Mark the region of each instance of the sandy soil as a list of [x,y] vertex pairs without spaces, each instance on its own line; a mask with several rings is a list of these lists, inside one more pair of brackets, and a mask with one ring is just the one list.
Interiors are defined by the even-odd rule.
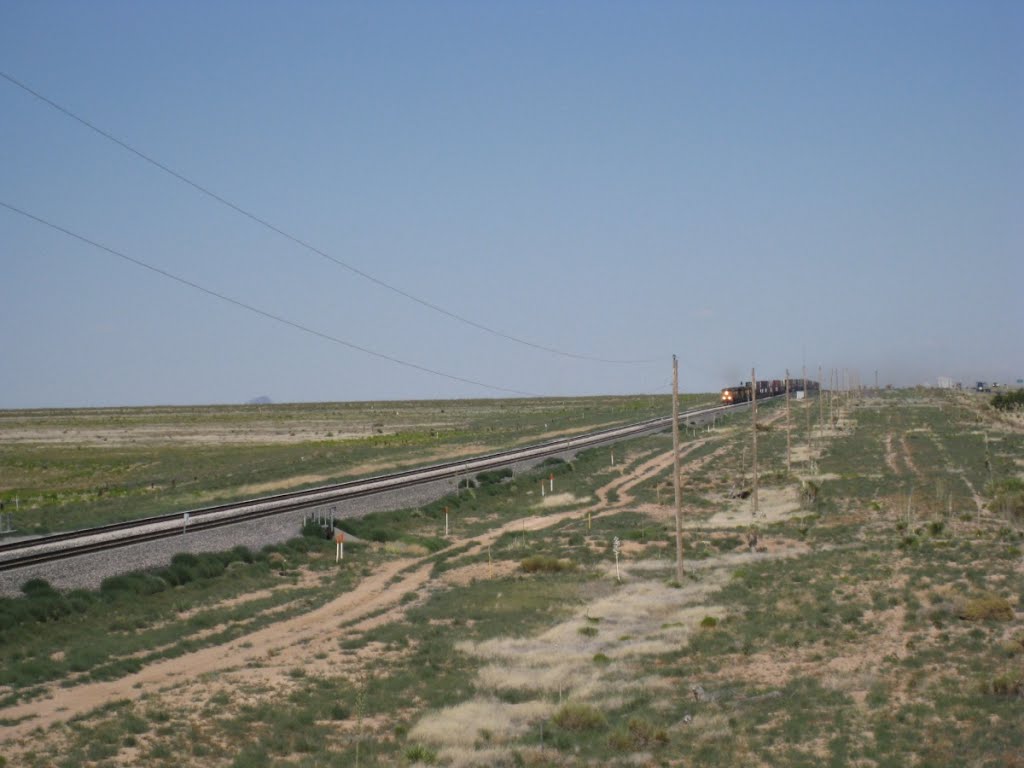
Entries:
[[[236,444],[288,444],[325,440],[341,441],[393,434],[407,430],[448,429],[458,426],[458,422],[418,422],[414,424],[390,424],[378,426],[369,422],[362,424],[341,424],[337,421],[300,419],[295,421],[246,421],[242,424],[209,425],[147,424],[88,426],[59,426],[5,427],[0,423],[0,435],[7,444],[78,445],[89,447],[105,447],[177,445],[186,446]],[[584,427],[574,427],[525,436],[522,441],[533,442],[581,432]],[[588,426],[587,431],[614,426],[618,421]]]
[[[73,428],[41,427],[29,429],[10,428],[2,431],[4,441],[10,444],[78,445],[92,447],[106,447],[174,445],[194,446],[200,445],[249,444],[287,444],[329,439],[340,440],[363,438],[376,434],[376,430],[370,428],[341,432],[329,422],[318,424],[303,423],[302,428],[291,428],[277,424],[268,424],[262,427],[249,424],[239,428],[234,427],[197,429],[186,426],[149,425],[127,428]],[[392,427],[387,434],[395,432]]]
[[901,455],[904,462],[909,471],[915,475],[920,476],[920,472],[915,463],[912,452],[910,448],[905,435],[900,438]]
[[[0,717],[12,725],[5,728],[0,741],[8,754],[31,747],[30,732],[72,719],[112,701],[157,694],[169,706],[192,712],[218,690],[253,690],[276,696],[296,684],[289,672],[300,667],[309,675],[325,674],[357,676],[367,664],[380,662],[382,649],[368,646],[356,651],[342,651],[337,640],[401,618],[405,610],[404,595],[479,579],[504,577],[517,567],[512,563],[479,564],[448,572],[440,581],[430,584],[431,563],[422,557],[397,557],[363,579],[353,590],[308,613],[281,621],[225,644],[149,665],[139,672],[115,681],[86,683],[66,689],[50,685],[45,697],[0,710]],[[454,539],[453,546],[471,544],[469,554],[479,552],[508,531],[538,530],[587,513],[597,516],[611,514],[634,504],[630,489],[671,467],[672,456],[671,451],[637,459],[638,464],[623,468],[595,493],[599,501],[585,509],[576,509],[516,519],[473,539]],[[791,501],[787,498],[774,499],[770,492],[764,498],[765,513],[775,519],[784,514]],[[721,524],[731,526],[744,515],[740,510],[722,512]],[[704,607],[686,613],[684,625],[688,626],[712,609]],[[712,436],[686,445],[681,453],[685,456],[716,437]],[[713,458],[714,453],[684,467],[684,472],[692,471]],[[687,589],[670,591],[673,604]],[[661,647],[661,640],[652,639],[652,647]],[[614,490],[616,501],[607,501]]]
[[534,506],[538,508],[548,509],[561,506],[566,506],[578,503],[582,501],[570,493],[558,493],[546,495],[540,503]]
[[[430,565],[416,560],[401,559],[390,562],[364,580],[350,593],[340,596],[318,609],[256,631],[224,645],[208,648],[180,657],[154,663],[139,672],[115,681],[86,684],[67,689],[51,686],[47,698],[0,710],[0,717],[9,721],[26,719],[5,729],[5,741],[24,737],[33,729],[69,719],[110,701],[125,699],[138,699],[142,694],[193,681],[209,673],[233,670],[252,662],[273,658],[276,666],[291,667],[307,661],[310,655],[305,646],[316,640],[337,640],[339,624],[356,622],[395,602],[405,593],[422,587],[428,579]],[[400,576],[397,584],[390,583],[403,569],[419,564],[416,568]]]
[[885,457],[886,465],[893,474],[900,474],[900,469],[898,463],[897,453],[893,445],[894,434],[890,433],[886,436],[885,443]]
[[755,516],[752,499],[738,500],[727,509],[717,512],[708,520],[692,523],[687,527],[709,528],[740,527],[754,523],[772,523],[802,514],[797,489],[792,487],[760,489],[758,495],[758,510]]

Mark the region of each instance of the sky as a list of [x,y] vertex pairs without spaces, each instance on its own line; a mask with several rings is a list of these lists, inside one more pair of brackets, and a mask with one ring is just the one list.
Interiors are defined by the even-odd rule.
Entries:
[[[712,391],[748,378],[847,369],[869,384],[916,385],[948,376],[966,383],[1024,379],[1024,4],[1017,2],[379,2],[70,2],[3,0],[0,14],[0,205],[0,227],[0,408],[235,403],[266,395],[276,402],[654,393],[671,391],[671,355],[679,355],[682,391]],[[12,79],[278,231],[226,206],[35,97]],[[120,257],[26,216],[24,212],[116,252]]]

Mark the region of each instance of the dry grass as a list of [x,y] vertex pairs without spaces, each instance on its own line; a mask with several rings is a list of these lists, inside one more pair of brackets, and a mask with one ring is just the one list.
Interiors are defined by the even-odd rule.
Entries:
[[567,506],[579,503],[585,502],[587,499],[580,499],[571,493],[557,493],[546,495],[539,504],[535,505],[536,508],[551,508],[563,506]]
[[409,735],[411,740],[423,742],[440,747],[452,747],[471,748],[481,742],[500,744],[518,738],[529,728],[531,723],[550,716],[554,710],[554,705],[544,701],[532,701],[514,704],[507,703],[491,698],[477,698],[426,715],[412,728]]

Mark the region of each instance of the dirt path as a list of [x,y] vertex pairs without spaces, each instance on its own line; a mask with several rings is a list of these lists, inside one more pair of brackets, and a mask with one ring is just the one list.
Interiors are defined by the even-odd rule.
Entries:
[[900,469],[898,463],[898,456],[893,444],[893,439],[894,435],[890,432],[886,437],[885,442],[885,460],[886,464],[892,473],[896,475],[900,475]]
[[27,719],[4,729],[4,741],[21,738],[36,728],[49,726],[82,714],[111,701],[140,698],[143,694],[198,678],[207,673],[227,671],[276,654],[281,646],[296,646],[326,635],[337,638],[339,624],[357,621],[393,604],[406,592],[419,588],[428,580],[430,567],[425,563],[403,574],[399,583],[393,584],[392,579],[406,568],[417,563],[418,559],[402,559],[386,563],[353,590],[308,613],[265,627],[226,644],[210,647],[183,656],[154,663],[139,672],[115,681],[86,684],[67,689],[52,686],[49,698],[20,704],[0,711],[0,717],[8,721]]
[[[422,589],[430,579],[431,563],[425,558],[403,558],[387,562],[345,594],[308,613],[269,625],[225,644],[206,648],[180,657],[155,662],[139,672],[114,681],[89,683],[67,688],[49,685],[47,697],[0,710],[0,719],[18,723],[5,727],[1,743],[8,746],[39,728],[45,728],[75,718],[114,700],[139,700],[145,694],[175,692],[173,698],[189,701],[188,690],[206,675],[217,674],[267,681],[311,660],[309,648],[337,648],[337,640],[344,635],[358,634],[396,619],[406,610],[401,601],[404,594]],[[596,491],[598,501],[587,508],[517,519],[475,537],[453,540],[453,547],[473,544],[469,552],[477,552],[509,531],[540,530],[588,513],[602,515],[614,513],[634,502],[629,491],[672,465],[671,449],[621,473]],[[713,437],[688,444],[680,454],[684,458]],[[691,470],[712,458],[708,456],[683,471]],[[607,501],[613,490],[619,495],[615,502]]]
[[908,469],[916,476],[920,476],[920,472],[914,460],[912,452],[907,441],[906,435],[902,435],[900,438],[900,443],[902,450],[902,457]]

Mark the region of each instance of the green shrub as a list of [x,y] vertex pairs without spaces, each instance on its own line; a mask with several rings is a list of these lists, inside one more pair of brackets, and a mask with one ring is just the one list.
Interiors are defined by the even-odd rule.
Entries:
[[53,587],[45,579],[39,578],[33,578],[23,584],[21,590],[25,595],[30,597],[39,596],[51,595],[56,593]]
[[992,509],[1007,516],[1014,521],[1024,522],[1024,481],[1019,478],[1013,477],[1004,479],[989,486],[989,493],[992,497]]
[[314,519],[312,520],[307,520],[302,527],[301,534],[304,537],[318,539],[326,539],[328,527]]
[[995,395],[992,399],[991,405],[998,410],[1010,411],[1016,409],[1024,408],[1024,389],[1019,389],[1012,392],[1000,393]]
[[435,765],[437,762],[437,754],[431,750],[421,745],[413,745],[406,750],[405,755],[406,759],[411,763],[420,763],[428,765]]
[[1008,672],[998,675],[983,683],[981,687],[982,693],[997,696],[1024,699],[1024,670],[1019,670],[1015,672]]
[[521,561],[520,567],[527,573],[557,573],[574,570],[576,566],[574,562],[566,559],[559,559],[551,556],[541,555],[533,555]]
[[639,718],[631,718],[625,728],[619,728],[609,736],[609,747],[618,751],[630,751],[662,746],[668,743],[668,736],[665,729],[658,728],[647,721]]
[[240,545],[233,548],[230,552],[231,561],[236,562],[251,563],[255,561],[256,557],[247,547]]
[[163,591],[168,587],[168,582],[152,574],[142,573],[135,573],[109,577],[101,583],[100,590],[103,594],[113,596],[120,592],[141,596],[153,594]]
[[607,726],[607,721],[603,713],[593,706],[581,703],[567,703],[556,712],[553,719],[556,725],[568,731],[580,731],[601,729]]
[[507,468],[505,469],[496,470],[481,473],[476,476],[476,482],[478,486],[482,488],[488,486],[500,484],[513,477],[513,471]]
[[993,620],[1002,621],[1011,621],[1014,617],[1014,612],[1010,603],[1004,598],[990,594],[981,597],[966,601],[962,606],[959,612],[959,617],[964,620],[973,621]]
[[700,623],[701,628],[710,629],[715,628],[719,622],[717,618],[713,616],[705,616]]

